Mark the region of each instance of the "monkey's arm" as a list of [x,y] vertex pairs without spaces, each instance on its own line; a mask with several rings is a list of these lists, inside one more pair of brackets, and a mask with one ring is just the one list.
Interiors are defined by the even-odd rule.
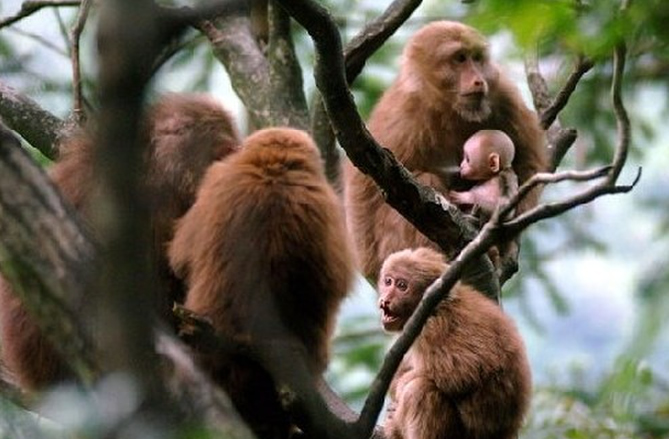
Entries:
[[486,217],[490,217],[500,201],[501,194],[502,182],[499,176],[495,176],[488,180],[476,185],[467,191],[449,191],[448,196],[456,205],[471,205],[477,207],[481,210]]

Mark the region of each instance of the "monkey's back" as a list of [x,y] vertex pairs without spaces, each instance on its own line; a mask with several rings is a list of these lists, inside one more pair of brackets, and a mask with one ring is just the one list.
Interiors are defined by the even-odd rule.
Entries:
[[325,180],[316,155],[310,151],[269,146],[256,147],[251,146],[210,168],[205,177],[196,202],[181,223],[182,235],[192,235],[179,248],[188,254],[190,283],[186,306],[197,312],[204,311],[212,317],[219,332],[241,334],[262,330],[263,314],[278,309],[282,324],[300,338],[308,349],[317,347],[314,367],[319,372],[324,369],[327,359],[326,339],[333,327],[336,309],[351,285],[353,274],[351,255],[338,199]]
[[417,353],[425,358],[426,373],[449,400],[456,400],[461,422],[470,433],[472,438],[514,438],[521,426],[529,406],[531,394],[531,373],[523,341],[513,321],[494,302],[467,286],[461,285],[454,290],[455,296],[440,304],[435,316],[429,319],[423,332],[417,342]]
[[[240,338],[262,343],[286,341],[286,333],[292,334],[302,343],[313,374],[321,374],[327,364],[329,340],[338,306],[352,284],[353,266],[340,208],[336,195],[326,182],[317,151],[306,135],[290,130],[265,130],[264,135],[248,138],[241,151],[210,167],[200,188],[195,204],[178,224],[170,250],[170,260],[175,270],[188,278],[189,287],[185,304],[189,309],[209,317],[220,336]],[[241,414],[260,438],[286,437],[291,422],[281,405],[271,378],[265,370],[251,359],[237,355],[224,357],[200,356],[201,362],[226,389]]]

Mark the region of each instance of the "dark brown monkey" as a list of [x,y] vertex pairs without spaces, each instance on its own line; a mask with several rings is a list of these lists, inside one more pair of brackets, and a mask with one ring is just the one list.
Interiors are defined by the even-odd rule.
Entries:
[[[470,287],[462,284],[456,284],[449,297],[439,304],[404,358],[391,386],[391,403],[384,427],[388,439],[507,439],[516,438],[529,405],[531,394],[531,374],[523,342],[512,320],[492,301]],[[448,268],[443,255],[429,248],[420,248],[415,250],[408,249],[392,254],[384,261],[378,284],[383,327],[389,331],[401,331],[423,296],[425,289]]]
[[[195,204],[178,223],[169,251],[170,260],[175,271],[185,276],[189,284],[185,305],[191,311],[209,318],[220,337],[248,340],[253,344],[282,342],[285,333],[295,337],[307,352],[310,369],[316,377],[325,370],[328,359],[328,347],[339,305],[352,285],[354,265],[338,197],[326,181],[319,152],[310,137],[304,132],[286,128],[259,130],[245,141],[240,152],[210,167],[204,179]],[[201,355],[200,362],[226,390],[242,416],[260,438],[283,438],[288,434],[290,420],[282,408],[273,381],[260,365],[242,356],[216,357]]]
[[[439,21],[426,25],[410,39],[404,50],[400,74],[374,108],[368,124],[370,131],[381,145],[390,149],[395,155],[423,184],[427,184],[444,194],[453,188],[449,170],[456,167],[462,159],[462,146],[467,138],[480,129],[499,129],[508,134],[517,148],[513,168],[521,183],[537,172],[546,169],[547,162],[544,138],[536,114],[526,107],[517,88],[489,59],[488,45],[484,37],[471,27],[455,22]],[[372,180],[347,162],[345,169],[345,203],[348,227],[356,244],[362,271],[369,279],[376,279],[383,260],[391,253],[406,248],[421,246],[437,247],[383,201],[382,195]],[[537,203],[538,197],[537,192],[518,207],[520,212]]]
[[[216,101],[204,95],[188,95],[172,94],[163,97],[150,107],[143,129],[144,140],[148,142],[147,157],[146,199],[150,206],[154,245],[152,251],[160,287],[159,314],[169,318],[172,301],[183,299],[183,286],[172,274],[166,258],[166,245],[172,236],[173,222],[185,213],[194,201],[197,187],[206,169],[212,162],[237,150],[240,142],[232,117]],[[32,391],[41,389],[69,375],[66,366],[33,322],[18,298],[12,294],[10,286],[0,278],[0,335],[4,363],[21,388]],[[82,130],[63,141],[60,158],[49,170],[50,176],[65,198],[87,218],[86,208],[95,184],[93,165],[94,145],[92,135]]]

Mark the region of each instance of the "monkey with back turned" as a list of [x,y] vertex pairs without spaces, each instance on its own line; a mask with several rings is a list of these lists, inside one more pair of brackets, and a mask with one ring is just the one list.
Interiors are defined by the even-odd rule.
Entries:
[[[175,272],[187,280],[189,286],[184,307],[209,319],[219,337],[231,340],[247,340],[252,346],[272,344],[277,345],[295,343],[305,353],[309,371],[316,380],[325,370],[329,356],[329,346],[339,305],[352,286],[354,266],[339,199],[326,180],[319,152],[311,138],[302,131],[286,128],[273,128],[258,131],[247,138],[239,152],[212,166],[206,174],[194,205],[178,223],[169,250],[170,262]],[[197,357],[204,369],[226,390],[240,414],[260,439],[287,438],[293,428],[293,421],[282,404],[273,379],[258,361],[241,354],[215,355],[200,353]]]

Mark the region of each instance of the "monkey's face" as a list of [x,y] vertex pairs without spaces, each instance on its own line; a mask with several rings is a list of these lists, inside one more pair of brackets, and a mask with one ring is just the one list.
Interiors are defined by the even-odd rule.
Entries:
[[401,273],[383,272],[380,279],[378,288],[380,295],[378,304],[382,315],[382,323],[385,330],[390,331],[401,331],[406,322],[413,312],[420,301],[422,296],[422,290],[417,288],[412,283],[408,276],[403,276]]
[[495,79],[495,69],[490,63],[486,47],[467,47],[460,43],[454,46],[449,45],[447,52],[447,67],[445,72],[449,74],[445,79],[452,82],[452,86],[457,91],[454,97],[453,108],[463,119],[472,122],[480,122],[488,118],[491,114],[491,108],[489,96],[490,85]]
[[414,36],[407,47],[405,67],[411,76],[420,78],[423,97],[429,101],[437,101],[443,106],[454,111],[466,121],[479,122],[486,120],[492,114],[489,93],[491,88],[495,87],[499,74],[497,68],[491,63],[486,39],[474,29],[460,23],[442,21],[427,25]]
[[475,181],[483,181],[493,177],[498,170],[499,166],[499,154],[488,154],[487,149],[479,137],[468,140],[463,147],[463,159],[460,166],[460,176],[466,180]]

